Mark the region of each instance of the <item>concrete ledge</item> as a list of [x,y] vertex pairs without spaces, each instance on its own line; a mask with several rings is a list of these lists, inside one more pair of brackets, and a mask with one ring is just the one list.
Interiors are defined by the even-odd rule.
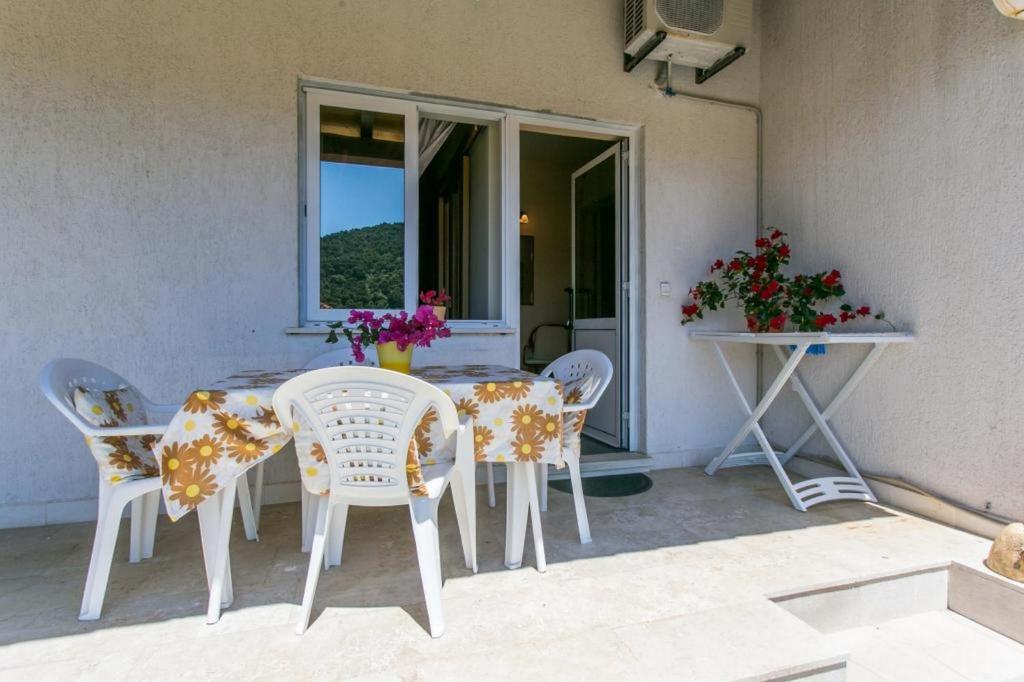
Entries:
[[1024,645],[1024,621],[1020,616],[1024,611],[1024,585],[987,571],[982,571],[952,561],[949,572],[949,609],[965,617]]

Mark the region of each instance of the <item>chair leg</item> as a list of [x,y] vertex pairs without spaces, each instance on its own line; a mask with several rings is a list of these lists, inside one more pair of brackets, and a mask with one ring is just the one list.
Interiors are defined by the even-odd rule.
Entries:
[[573,494],[573,498],[581,544],[586,544],[591,542],[591,536],[582,486],[580,462],[578,457],[571,455],[565,459],[568,465]]
[[494,462],[487,462],[487,506],[493,509],[497,505],[497,501],[494,498]]
[[93,547],[79,616],[79,620],[95,620],[100,618],[123,509],[128,500],[124,495],[119,493],[114,486],[101,482],[99,489],[99,498],[98,515]]
[[540,508],[541,512],[546,512],[548,509],[548,464],[542,462],[539,466],[539,480],[538,484],[539,488]]
[[457,471],[453,473],[451,483],[452,496],[462,544],[464,553],[465,565],[475,573],[478,572],[476,538],[476,520],[475,516],[476,506],[475,476]]
[[[205,513],[200,517],[201,529],[204,557],[206,559],[208,584],[210,592],[207,613],[207,624],[215,624],[219,619],[222,608],[230,604],[232,595],[229,559],[229,547],[231,524],[233,517],[236,490],[239,479],[244,483],[244,475],[226,484],[215,497],[201,504],[198,510]],[[201,508],[209,504],[207,511]]]
[[140,496],[131,500],[130,523],[129,534],[129,563],[140,563],[142,556],[143,531],[145,516],[145,501],[144,496]]
[[331,508],[330,534],[328,536],[324,567],[326,571],[332,566],[341,566],[342,554],[347,519],[348,505],[344,503],[338,503]]
[[530,522],[532,529],[537,570],[541,572],[546,572],[546,559],[542,531],[535,467],[526,464],[523,468],[526,480],[525,484],[529,492],[529,500]]
[[311,549],[313,537],[315,531],[316,517],[318,506],[319,496],[310,493],[303,488],[304,495],[302,502],[303,527],[302,552],[309,552]]
[[326,544],[329,522],[330,500],[328,496],[320,496],[317,500],[311,499],[308,506],[316,508],[316,518],[311,546],[309,563],[300,614],[300,618],[296,628],[296,633],[300,635],[307,629]]
[[238,504],[241,514],[246,537],[250,541],[258,541],[258,531],[255,519],[253,506],[246,472],[238,476],[236,488],[237,492]]
[[441,597],[442,579],[437,521],[438,499],[421,498],[410,500],[410,507],[414,536],[429,622],[431,636],[435,638],[442,636],[445,628]]
[[161,495],[161,490],[158,489],[144,495],[142,541],[142,559],[147,559],[152,558],[154,552],[155,536],[158,513]]
[[263,492],[264,474],[264,466],[265,462],[260,462],[255,469],[255,479],[252,503],[254,520],[257,533],[258,533],[260,523]]

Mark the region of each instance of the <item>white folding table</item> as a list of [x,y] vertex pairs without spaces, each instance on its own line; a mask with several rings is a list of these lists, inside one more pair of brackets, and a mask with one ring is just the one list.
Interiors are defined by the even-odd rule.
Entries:
[[[721,452],[705,467],[705,474],[714,475],[719,468],[767,464],[771,466],[795,508],[801,511],[821,502],[844,499],[877,501],[827,422],[842,405],[871,368],[889,344],[914,342],[914,336],[904,333],[763,333],[695,331],[689,335],[696,341],[711,343],[747,416],[742,426]],[[797,366],[806,356],[810,347],[819,344],[826,346],[841,344],[862,344],[872,346],[867,355],[833,399],[823,410],[819,409],[797,370]],[[721,346],[726,343],[734,343],[771,346],[782,364],[782,369],[756,406],[751,408]],[[769,442],[759,422],[788,381],[812,416],[813,422],[786,451],[775,450]],[[783,467],[816,432],[820,431],[849,476],[813,478],[793,483]],[[752,431],[761,449],[749,452],[734,452]]]

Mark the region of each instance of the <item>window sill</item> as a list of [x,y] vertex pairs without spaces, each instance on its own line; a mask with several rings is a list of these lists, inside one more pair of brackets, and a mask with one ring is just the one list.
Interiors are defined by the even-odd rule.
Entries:
[[[500,335],[515,334],[516,328],[499,326],[451,326],[452,335]],[[316,335],[325,336],[329,330],[326,326],[313,325],[298,327],[290,327],[285,329],[284,333],[288,335]]]

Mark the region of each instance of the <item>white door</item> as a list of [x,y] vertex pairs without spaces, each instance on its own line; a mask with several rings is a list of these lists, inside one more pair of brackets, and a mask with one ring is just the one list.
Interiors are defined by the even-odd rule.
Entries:
[[587,414],[584,434],[618,448],[624,442],[622,381],[623,353],[623,313],[627,306],[624,300],[623,229],[622,174],[620,145],[616,144],[572,174],[572,276],[571,317],[573,349],[596,349],[611,358],[614,369],[613,379],[596,407]]

